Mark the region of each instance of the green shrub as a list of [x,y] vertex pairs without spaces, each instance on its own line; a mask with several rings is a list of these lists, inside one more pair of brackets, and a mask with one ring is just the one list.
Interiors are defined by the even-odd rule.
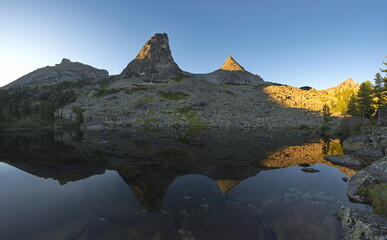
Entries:
[[177,101],[185,99],[188,99],[186,98],[190,95],[180,92],[159,92],[158,95],[160,97],[169,100],[173,101]]
[[119,92],[123,90],[119,89],[112,89],[100,88],[96,90],[95,91],[93,95],[93,97],[98,98],[104,97],[108,95],[114,94]]

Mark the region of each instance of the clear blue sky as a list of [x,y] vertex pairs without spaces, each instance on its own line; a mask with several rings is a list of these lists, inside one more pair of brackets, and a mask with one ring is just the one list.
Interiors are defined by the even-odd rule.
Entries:
[[230,54],[247,70],[261,76],[265,80],[299,87],[307,85],[320,89],[334,86],[350,77],[359,82],[373,79],[387,53],[387,0],[221,0],[146,0],[109,0],[36,0],[32,1],[0,0],[0,87],[37,68],[58,63],[65,58],[108,70],[110,74],[118,74],[136,56],[140,49],[153,34],[159,32],[168,32],[173,56],[178,65],[184,70],[195,73],[206,73],[218,69]]

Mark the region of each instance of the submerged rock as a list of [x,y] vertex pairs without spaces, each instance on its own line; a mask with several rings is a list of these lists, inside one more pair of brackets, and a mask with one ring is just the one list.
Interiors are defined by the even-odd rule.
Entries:
[[352,156],[348,155],[331,155],[329,156],[324,156],[323,158],[328,161],[336,165],[352,168],[360,168],[364,165],[358,159]]
[[383,240],[387,239],[387,217],[379,216],[381,215],[374,214],[345,206],[342,206],[338,212],[338,216],[341,221],[342,227],[342,240],[359,240],[364,239],[371,240]]
[[385,183],[387,183],[387,157],[384,157],[365,168],[361,170],[352,177],[349,181],[347,193],[349,197],[359,202],[366,202],[368,197],[366,190],[374,185]]
[[312,168],[304,167],[306,168],[301,168],[301,171],[309,173],[313,173],[320,172],[319,170]]

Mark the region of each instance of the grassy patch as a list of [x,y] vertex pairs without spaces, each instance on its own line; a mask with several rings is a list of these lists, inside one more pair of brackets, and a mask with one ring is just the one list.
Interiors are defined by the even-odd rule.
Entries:
[[98,88],[100,89],[96,89],[93,95],[94,98],[99,98],[104,97],[108,95],[114,94],[119,92],[123,90],[121,89],[114,89]]
[[154,128],[153,124],[158,122],[160,120],[156,118],[151,118],[143,120],[143,125],[144,131],[149,132],[155,132],[158,131]]
[[175,157],[187,155],[187,152],[183,150],[175,148],[171,148],[167,149],[161,150],[155,153],[156,156],[161,157]]
[[175,112],[181,115],[186,116],[196,116],[196,110],[193,108],[189,106],[186,106],[179,108],[175,110]]
[[177,74],[179,75],[175,75],[170,78],[172,84],[173,83],[181,82],[182,79],[187,78],[191,78],[190,76],[183,74]]
[[207,122],[206,122],[198,118],[197,114],[195,109],[189,106],[185,106],[175,110],[175,112],[181,115],[186,118],[188,126],[187,132],[186,130],[183,135],[179,136],[176,141],[183,142],[191,142],[195,140],[198,133],[211,127],[210,126]]
[[190,95],[180,92],[160,92],[159,91],[158,96],[167,100],[176,101],[187,99],[187,97]]
[[147,91],[154,88],[153,86],[145,85],[133,84],[133,87],[132,88],[125,91],[125,93],[129,94],[143,91]]
[[368,192],[371,203],[372,203],[373,211],[375,213],[383,215],[387,215],[387,184],[382,184],[378,185],[375,185],[370,188],[369,188]]
[[155,101],[155,99],[151,97],[147,96],[145,97],[144,97],[136,101],[137,104],[149,104]]

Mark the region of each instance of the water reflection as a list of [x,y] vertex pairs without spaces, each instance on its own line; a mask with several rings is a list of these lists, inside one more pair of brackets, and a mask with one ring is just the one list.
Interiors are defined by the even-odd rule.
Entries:
[[[340,142],[323,140],[309,132],[266,132],[253,130],[247,131],[214,131],[198,136],[195,141],[181,142],[178,133],[171,131],[162,134],[150,133],[86,133],[82,135],[73,132],[21,133],[2,133],[0,139],[0,160],[8,164],[0,164],[0,190],[3,194],[0,198],[0,239],[129,239],[212,239],[339,239],[338,223],[333,214],[342,204],[350,204],[345,194],[346,184],[340,179],[345,175],[352,176],[353,170],[333,167],[321,157],[328,152],[340,153]],[[299,165],[306,164],[318,169],[320,173],[312,174],[301,172]]]

